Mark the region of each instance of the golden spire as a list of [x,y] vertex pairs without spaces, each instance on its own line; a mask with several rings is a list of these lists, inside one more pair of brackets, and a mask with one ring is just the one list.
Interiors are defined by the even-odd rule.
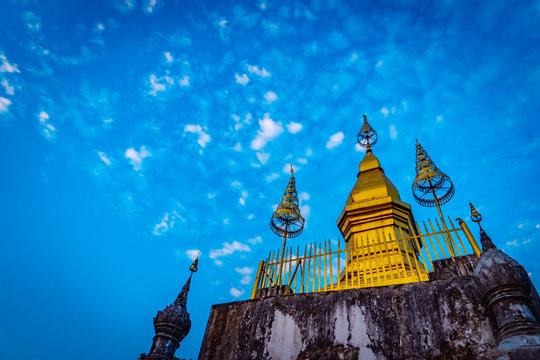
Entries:
[[200,255],[200,251],[197,257],[194,261],[192,265],[191,265],[189,269],[193,275],[194,272],[197,272],[198,268],[198,259]]
[[370,125],[367,120],[366,115],[363,115],[363,124],[361,129],[357,136],[357,141],[359,145],[367,149],[367,151],[371,151],[371,145],[377,144],[378,136],[376,132]]
[[[281,257],[281,264],[283,264],[284,255],[287,238],[293,238],[299,236],[303,230],[305,219],[300,215],[299,202],[297,195],[293,168],[291,164],[291,177],[283,196],[281,202],[276,210],[272,215],[270,223],[271,230],[277,235],[283,238],[283,247]],[[278,284],[282,284],[281,281],[282,268],[280,266],[280,270],[278,280]]]

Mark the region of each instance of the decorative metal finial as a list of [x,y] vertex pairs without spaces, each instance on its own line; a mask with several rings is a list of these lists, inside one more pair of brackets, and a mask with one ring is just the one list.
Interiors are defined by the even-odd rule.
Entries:
[[191,265],[189,269],[191,272],[192,273],[197,272],[198,268],[198,259],[200,255],[200,251],[197,257],[194,261],[192,265]]
[[366,115],[363,115],[363,124],[361,129],[357,136],[357,141],[359,145],[369,150],[372,145],[376,144],[377,140],[378,140],[378,136],[376,132],[370,125],[367,120]]
[[416,139],[416,177],[413,183],[412,188],[414,198],[420,205],[428,207],[438,206],[440,212],[439,206],[444,204],[451,200],[455,192],[454,186],[450,178],[437,167]]
[[305,221],[300,213],[299,202],[295,185],[295,181],[292,164],[291,166],[291,177],[283,196],[281,202],[276,210],[272,215],[270,223],[271,230],[277,235],[283,238],[283,247],[281,257],[281,264],[277,283],[282,285],[281,278],[286,241],[287,238],[293,238],[299,236],[303,230]]
[[479,225],[480,229],[482,229],[480,222],[482,221],[482,215],[478,212],[470,201],[469,201],[471,213],[471,220]]
[[283,196],[281,202],[271,218],[270,225],[272,231],[278,236],[288,238],[293,238],[299,236],[303,230],[305,219],[300,215],[299,202],[295,185],[295,180],[291,164],[291,177]]
[[290,170],[291,174],[294,174],[293,166],[294,165],[290,164]]

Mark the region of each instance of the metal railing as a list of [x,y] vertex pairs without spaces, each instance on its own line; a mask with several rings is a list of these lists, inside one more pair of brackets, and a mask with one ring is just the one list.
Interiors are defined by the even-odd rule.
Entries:
[[422,223],[424,232],[417,223],[415,231],[399,229],[399,231],[387,232],[375,229],[375,236],[371,231],[371,237],[358,235],[343,246],[340,239],[332,246],[332,240],[306,245],[302,254],[299,245],[294,252],[292,247],[287,248],[281,262],[280,251],[271,251],[267,259],[260,261],[251,298],[257,297],[257,291],[275,288],[281,293],[304,293],[391,285],[423,281],[428,281],[428,273],[433,271],[433,261],[473,254],[480,256],[481,250],[464,221],[458,218],[459,227],[457,228],[449,217],[450,229],[444,222],[442,228],[437,219],[435,220],[436,228],[431,220]]

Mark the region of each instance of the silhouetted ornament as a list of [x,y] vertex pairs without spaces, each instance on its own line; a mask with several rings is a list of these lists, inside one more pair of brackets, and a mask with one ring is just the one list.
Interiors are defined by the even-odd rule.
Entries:
[[370,149],[372,145],[375,145],[378,139],[378,136],[376,132],[370,125],[367,120],[366,115],[363,115],[363,125],[360,131],[357,136],[357,141],[359,145],[367,149]]

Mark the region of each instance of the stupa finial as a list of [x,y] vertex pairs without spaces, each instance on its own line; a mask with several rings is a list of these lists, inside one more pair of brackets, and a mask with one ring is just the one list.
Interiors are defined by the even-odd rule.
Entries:
[[378,136],[376,132],[370,125],[367,120],[366,115],[363,115],[363,124],[361,129],[357,136],[357,141],[359,145],[367,149],[367,151],[371,151],[371,146],[375,144],[378,140]]
[[291,164],[291,177],[288,184],[281,201],[276,210],[272,215],[270,223],[271,230],[277,235],[283,238],[283,245],[281,257],[281,262],[279,274],[277,282],[279,286],[282,282],[281,278],[286,242],[286,238],[293,238],[299,236],[303,231],[305,219],[300,214],[299,202],[295,185],[293,166]]

